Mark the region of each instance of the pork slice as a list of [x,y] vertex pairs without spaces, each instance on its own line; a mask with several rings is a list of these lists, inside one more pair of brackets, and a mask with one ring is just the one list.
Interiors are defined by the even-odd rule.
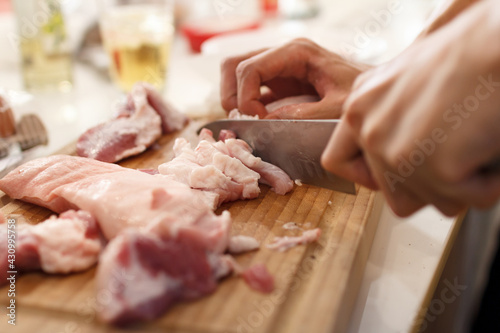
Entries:
[[259,116],[257,115],[252,116],[240,113],[238,109],[234,109],[230,111],[228,115],[228,119],[237,119],[235,120],[247,119],[252,120],[259,119]]
[[289,176],[280,168],[272,164],[262,161],[262,159],[253,155],[251,147],[244,141],[239,139],[230,139],[225,139],[224,143],[229,152],[230,156],[234,157],[241,161],[244,165],[258,173],[260,177],[259,181],[264,184],[271,186],[272,190],[278,194],[283,195],[287,193],[293,189],[293,182]]
[[266,105],[266,109],[269,113],[286,106],[291,105],[306,103],[311,103],[316,102],[320,100],[319,96],[315,95],[301,95],[297,96],[292,96],[277,100]]
[[179,111],[172,105],[162,98],[162,97],[153,86],[144,82],[140,82],[135,85],[143,88],[146,91],[148,103],[149,103],[161,118],[162,130],[164,134],[170,133],[182,129],[186,125],[189,120],[189,118],[185,115]]
[[77,146],[77,155],[90,158],[106,162],[115,162],[127,157],[135,155],[144,151],[160,137],[162,133],[162,121],[160,116],[148,103],[148,95],[146,89],[141,86],[135,85],[129,95],[133,105],[133,111],[130,111],[130,107],[127,107],[127,112],[122,112],[120,116],[116,118],[92,128],[87,131],[78,139]]
[[260,244],[254,237],[242,235],[235,235],[237,236],[232,236],[229,241],[228,251],[233,254],[237,254],[251,251],[256,250],[260,247]]
[[223,142],[227,139],[234,139],[237,137],[235,132],[231,130],[224,129],[219,132],[219,137],[218,139]]
[[207,204],[205,194],[171,178],[160,175],[150,175],[137,170],[124,168],[116,165],[79,157],[59,155],[31,161],[12,171],[0,181],[0,189],[13,198],[35,203],[56,211],[67,206],[76,207],[87,211],[96,218],[105,237],[109,240],[128,227],[144,228],[148,226],[160,226],[174,234],[181,229],[189,229],[194,233],[213,250],[222,251],[226,249],[229,238],[230,218],[224,215],[218,216],[213,213],[212,207]]
[[195,150],[198,163],[202,165],[212,165],[223,172],[227,176],[236,182],[244,186],[241,198],[244,199],[252,199],[257,197],[260,193],[260,189],[258,186],[259,174],[248,168],[239,160],[230,156],[219,149],[212,143],[206,140],[201,140]]
[[255,264],[244,270],[241,275],[249,287],[257,291],[264,293],[271,293],[274,289],[274,279],[272,275],[268,271],[266,266],[262,264]]
[[212,165],[207,165],[203,166],[198,163],[196,155],[194,151],[186,140],[182,138],[177,138],[174,144],[174,150],[175,156],[173,160],[162,164],[158,167],[159,172],[164,175],[174,175],[176,179],[188,185],[192,188],[214,193],[217,197],[217,203],[213,206],[215,208],[224,202],[237,200],[241,197],[243,190],[243,185],[235,182],[230,177],[226,176],[223,172]]
[[216,289],[217,279],[230,272],[230,267],[223,255],[215,255],[211,252],[207,252],[207,248],[195,238],[191,238],[192,234],[181,232],[175,237],[147,232],[138,232],[134,230],[127,230],[111,241],[102,255],[96,278],[97,288],[97,293],[105,293],[109,296],[103,310],[99,314],[101,320],[119,325],[123,325],[156,318],[162,314],[174,303],[185,300],[191,300],[211,293]]
[[[0,232],[2,239],[7,239],[7,236],[15,236],[15,269],[7,269],[7,257],[8,253],[7,242],[1,242],[0,247],[0,257],[6,259],[1,262],[1,272],[13,271],[26,272],[40,269],[47,273],[60,273],[64,274],[86,270],[97,262],[102,246],[96,221],[88,212],[69,210],[58,217],[52,216],[43,222],[33,225],[22,223],[9,224],[9,229],[7,229],[7,223],[3,223]],[[2,278],[0,284],[8,281]]]
[[276,237],[272,243],[267,245],[267,248],[278,251],[279,252],[283,252],[289,250],[289,249],[299,245],[311,243],[317,241],[321,235],[321,231],[318,227],[310,230],[304,231],[301,236],[291,237],[287,236],[281,237]]

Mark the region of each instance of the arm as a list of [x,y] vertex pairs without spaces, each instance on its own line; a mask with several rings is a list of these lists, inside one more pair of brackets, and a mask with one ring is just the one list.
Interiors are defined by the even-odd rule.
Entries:
[[427,36],[433,32],[447,24],[451,21],[462,12],[468,8],[473,4],[478,2],[481,0],[445,0],[442,5],[437,8],[428,20],[429,22],[421,33],[417,39],[423,38]]
[[334,133],[323,155],[322,162],[326,169],[369,187],[382,190],[393,210],[399,215],[407,216],[428,203],[433,204],[445,214],[454,215],[467,206],[485,207],[494,204],[500,196],[500,172],[485,172],[484,167],[500,157],[500,45],[498,37],[500,33],[500,1],[484,1],[475,5],[438,31],[415,43],[395,59],[360,76],[355,83],[353,92],[344,106],[344,121]]

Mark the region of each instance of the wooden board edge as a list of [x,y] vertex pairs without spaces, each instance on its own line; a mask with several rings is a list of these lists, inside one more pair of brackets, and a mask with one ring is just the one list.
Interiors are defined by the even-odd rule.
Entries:
[[365,218],[366,222],[363,234],[364,240],[360,241],[360,245],[353,261],[350,274],[351,278],[345,290],[343,298],[344,302],[336,317],[338,318],[334,326],[329,332],[346,332],[349,326],[354,308],[358,295],[359,289],[362,283],[364,272],[370,253],[373,242],[385,201],[381,192],[372,192],[372,197],[369,204],[372,205],[371,209],[367,209]]
[[442,255],[439,261],[436,269],[432,277],[431,282],[427,290],[423,299],[418,308],[418,311],[414,319],[413,317],[411,328],[409,332],[414,333],[419,332],[424,319],[426,314],[427,309],[431,301],[438,284],[443,271],[449,256],[459,232],[460,228],[465,217],[467,212],[463,212],[454,219],[453,224],[445,242],[445,247]]

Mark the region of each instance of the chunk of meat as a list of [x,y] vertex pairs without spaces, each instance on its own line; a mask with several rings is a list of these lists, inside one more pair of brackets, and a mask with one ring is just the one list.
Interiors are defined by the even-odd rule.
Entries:
[[127,157],[141,153],[154,143],[163,133],[168,133],[182,128],[188,120],[184,115],[165,103],[152,86],[145,83],[136,83],[127,97],[127,101],[119,107],[117,117],[90,129],[80,136],[77,143],[77,155],[107,162],[115,162]]
[[107,239],[111,239],[123,230],[129,227],[156,229],[166,228],[174,235],[179,229],[188,229],[199,236],[199,240],[207,244],[207,248],[217,252],[223,252],[227,246],[231,221],[227,214],[216,216],[212,210],[213,204],[209,205],[205,194],[171,178],[160,175],[150,175],[137,170],[128,169],[117,165],[79,157],[58,155],[28,162],[14,170],[0,180],[0,189],[11,197],[40,205],[57,212],[62,212],[76,207],[87,211],[98,220],[102,231]]
[[254,120],[259,119],[259,117],[258,115],[252,116],[240,113],[238,109],[234,109],[230,111],[228,115],[228,119],[234,119],[239,120],[243,119]]
[[66,273],[82,271],[87,269],[96,263],[102,247],[99,231],[96,221],[88,212],[69,210],[58,217],[52,216],[43,222],[33,225],[25,223],[7,223],[0,212],[0,237],[5,240],[9,237],[15,245],[15,260],[13,264],[16,269],[8,269],[8,242],[0,242],[0,258],[2,258],[0,265],[1,279],[0,284],[7,282],[4,275],[9,271],[27,272],[40,269],[47,273]]
[[109,302],[104,304],[100,315],[103,320],[117,324],[123,324],[156,317],[175,302],[191,299],[205,295],[215,289],[217,279],[230,272],[231,268],[224,253],[228,247],[231,218],[227,210],[218,216],[214,214],[203,191],[194,190],[169,176],[151,175],[137,170],[127,169],[116,165],[78,157],[64,156],[53,156],[26,163],[0,180],[0,188],[12,197],[36,203],[51,209],[60,209],[70,206],[83,207],[98,219],[103,233],[110,241],[101,258],[98,270],[97,283],[100,292],[109,292]]
[[243,185],[236,182],[212,165],[200,165],[195,152],[184,138],[177,138],[174,144],[174,151],[175,155],[174,159],[169,162],[161,164],[158,168],[160,174],[167,175],[174,175],[176,179],[188,185],[192,188],[214,193],[217,195],[217,206],[224,202],[237,200],[242,196],[243,190]]
[[281,237],[276,237],[272,243],[267,245],[267,248],[278,251],[279,252],[283,252],[289,250],[289,249],[299,245],[311,243],[317,241],[321,235],[321,231],[318,227],[310,230],[304,231],[301,236],[291,237],[287,236]]
[[175,157],[171,161],[161,164],[158,168],[160,174],[167,175],[174,175],[176,179],[188,185],[192,188],[215,193],[219,196],[218,206],[224,202],[233,201],[239,199],[251,199],[257,197],[261,191],[258,185],[259,174],[246,167],[242,162],[221,151],[214,145],[215,141],[211,135],[206,136],[206,132],[202,131],[200,135],[201,140],[194,150],[188,141],[182,138],[175,139],[174,148]]
[[148,104],[146,90],[140,86],[135,85],[129,96],[129,101],[121,112],[118,117],[88,130],[79,137],[77,144],[77,155],[90,158],[106,162],[115,162],[127,157],[141,153],[161,136],[161,119],[157,112]]
[[231,130],[224,129],[219,132],[219,140],[224,142],[227,139],[234,139],[237,137],[235,132]]
[[142,87],[146,91],[148,103],[158,114],[161,118],[162,130],[164,134],[170,133],[181,129],[188,123],[189,119],[187,116],[179,111],[172,105],[162,98],[162,96],[157,92],[153,86],[145,82],[140,82],[135,85]]
[[292,96],[277,100],[266,105],[266,109],[269,113],[286,106],[291,105],[306,103],[311,103],[316,102],[320,100],[319,96],[315,95],[301,95],[297,96]]
[[268,271],[266,266],[262,264],[256,264],[244,270],[241,275],[250,288],[263,293],[271,293],[274,289],[274,279],[272,275]]
[[231,267],[227,263],[224,255],[209,254],[197,239],[193,239],[192,234],[182,231],[174,238],[169,235],[161,236],[148,232],[138,232],[134,230],[127,230],[112,240],[102,255],[96,278],[98,292],[105,293],[109,296],[99,315],[103,321],[122,325],[155,318],[162,314],[173,304],[182,300],[191,300],[212,293],[216,288],[217,280],[230,272]]
[[293,182],[289,176],[280,168],[272,164],[262,161],[262,159],[253,155],[251,147],[243,140],[235,139],[227,139],[224,143],[230,155],[240,160],[244,165],[258,173],[259,173],[260,177],[259,181],[267,185],[271,186],[272,190],[278,194],[283,195],[287,193],[293,189]]
[[258,249],[260,246],[260,244],[254,237],[242,235],[238,235],[236,236],[232,236],[229,241],[228,251],[233,254],[237,254],[252,251]]

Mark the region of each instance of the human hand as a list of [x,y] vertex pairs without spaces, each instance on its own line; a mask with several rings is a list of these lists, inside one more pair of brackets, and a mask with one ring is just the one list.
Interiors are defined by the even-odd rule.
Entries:
[[373,189],[381,189],[394,212],[401,216],[407,216],[430,202],[446,215],[455,215],[469,205],[482,208],[493,205],[500,196],[500,171],[486,172],[484,166],[500,158],[500,43],[492,43],[500,33],[500,3],[496,1],[487,1],[472,7],[448,25],[416,43],[392,61],[360,76],[354,85],[353,91],[345,105],[345,112],[342,123],[334,133],[322,157],[323,166],[330,171]]
[[[329,51],[306,39],[296,39],[280,47],[252,52],[241,56],[226,59],[221,65],[221,102],[224,109],[228,112],[237,107],[241,113],[252,115],[258,115],[262,118],[340,118],[343,103],[350,92],[352,84],[357,76],[369,67],[368,66],[348,61],[336,54]],[[316,102],[295,104],[281,107],[269,114],[264,105],[286,97],[311,94],[318,95],[320,100]],[[269,87],[269,92],[261,93],[261,86]]]

